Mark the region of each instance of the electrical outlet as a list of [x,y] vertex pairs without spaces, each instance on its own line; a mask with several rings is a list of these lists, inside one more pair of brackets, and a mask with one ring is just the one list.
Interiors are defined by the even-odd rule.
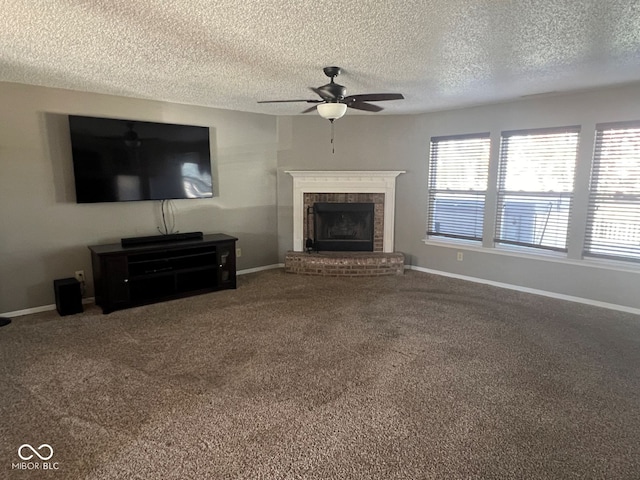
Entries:
[[85,282],[85,275],[83,270],[81,270],[75,272],[75,277],[80,283],[84,284]]
[[459,261],[463,261],[463,252],[457,252],[457,260]]
[[242,256],[242,252],[241,248],[236,248],[236,257],[240,257]]

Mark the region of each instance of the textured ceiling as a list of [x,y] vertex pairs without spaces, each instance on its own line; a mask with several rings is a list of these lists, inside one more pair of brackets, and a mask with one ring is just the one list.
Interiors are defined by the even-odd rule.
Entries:
[[296,114],[309,106],[303,103],[257,104],[256,100],[318,98],[309,88],[328,83],[321,67],[336,64],[344,69],[337,81],[347,87],[347,94],[400,92],[407,100],[379,103],[387,114],[418,113],[501,101],[548,92],[578,90],[640,81],[640,0],[434,0],[389,2],[377,0],[338,1],[212,0],[115,0],[111,1],[49,0],[0,0],[0,80],[271,114]]

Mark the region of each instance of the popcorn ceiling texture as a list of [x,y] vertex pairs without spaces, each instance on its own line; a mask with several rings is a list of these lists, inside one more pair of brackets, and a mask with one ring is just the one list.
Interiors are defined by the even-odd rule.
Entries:
[[541,93],[589,88],[640,81],[640,3],[627,0],[558,0],[520,1],[488,0],[437,0],[400,2],[348,1],[301,1],[183,0],[172,2],[153,0],[100,1],[0,0],[0,81],[31,84],[271,114],[297,114],[307,106],[301,103],[257,105],[256,100],[318,98],[308,89],[327,83],[321,67],[334,64],[344,68],[338,82],[348,87],[348,94],[398,92],[405,94],[406,101],[384,102],[384,113],[416,113],[500,101]]

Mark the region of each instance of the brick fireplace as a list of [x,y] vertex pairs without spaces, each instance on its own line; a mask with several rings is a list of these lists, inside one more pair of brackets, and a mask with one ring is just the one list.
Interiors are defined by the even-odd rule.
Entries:
[[[294,250],[287,253],[285,260],[285,271],[292,273],[339,276],[361,276],[402,274],[404,265],[403,254],[394,252],[395,187],[396,177],[405,171],[287,171],[293,178],[293,238]],[[368,251],[347,251],[360,249],[350,247],[349,241],[337,244],[336,251],[305,252],[306,238],[316,238],[320,232],[314,232],[313,211],[311,207],[317,205],[334,205],[345,204],[362,205],[371,204],[373,213],[371,248],[367,247]],[[347,213],[347,219],[342,223],[338,222],[332,226],[343,239],[350,239],[352,232],[359,230]]]
[[[304,211],[307,216],[303,225],[303,232],[305,240],[309,238],[316,240],[319,232],[315,232],[315,223],[313,218],[318,216],[317,210],[323,205],[338,207],[344,205],[346,210],[351,205],[371,205],[373,212],[372,225],[373,229],[372,234],[372,248],[363,251],[383,252],[384,228],[384,194],[380,193],[304,193]],[[348,243],[345,242],[345,248],[325,248],[321,245],[316,249],[321,251],[334,250],[340,251],[345,250],[351,250],[358,251],[362,249],[348,247]]]
[[[371,201],[375,202],[376,214],[374,223],[381,232],[381,239],[374,240],[374,250],[389,253],[394,251],[395,188],[396,176],[406,172],[402,171],[287,171],[293,178],[293,251],[300,252],[305,250],[304,245],[307,237],[305,229],[307,208],[313,198],[325,198],[317,201],[338,202],[342,201],[349,202]],[[319,197],[312,197],[307,194],[319,194]]]

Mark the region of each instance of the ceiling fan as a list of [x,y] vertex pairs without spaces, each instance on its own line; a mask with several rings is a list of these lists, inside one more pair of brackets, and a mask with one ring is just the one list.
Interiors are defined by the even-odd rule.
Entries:
[[373,102],[404,99],[404,95],[397,93],[381,93],[363,94],[346,96],[346,87],[340,85],[333,80],[341,73],[340,67],[330,66],[323,69],[325,75],[331,79],[329,83],[317,88],[309,88],[322,99],[270,100],[257,102],[264,103],[303,102],[316,104],[300,113],[306,113],[317,110],[320,115],[332,122],[336,119],[341,118],[346,112],[347,108],[372,112],[380,112],[383,108],[368,102]]

